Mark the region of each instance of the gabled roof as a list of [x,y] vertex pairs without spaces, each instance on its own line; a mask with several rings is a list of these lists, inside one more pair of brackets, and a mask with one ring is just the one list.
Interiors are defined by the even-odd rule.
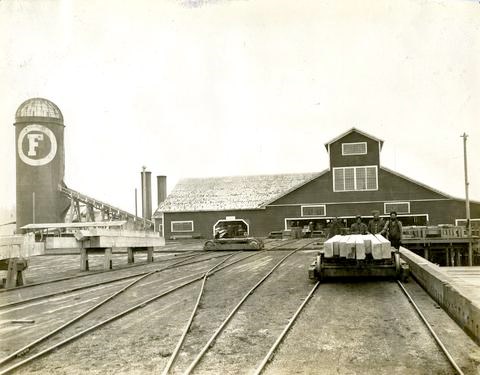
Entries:
[[440,191],[422,183],[404,175],[388,168],[383,166],[380,166],[380,168],[392,174],[402,178],[410,182],[420,186],[431,191],[432,191],[449,199],[458,199],[453,197],[452,196]]
[[219,211],[230,210],[259,209],[289,192],[318,177],[321,173],[299,173],[295,174],[256,175],[246,176],[236,176],[201,178],[188,178],[180,180],[165,201],[161,203],[155,213],[154,217],[161,212]]
[[383,146],[384,141],[378,138],[360,130],[354,127],[352,127],[352,128],[324,144],[328,151],[328,146],[349,134],[353,132],[356,132],[364,136],[376,141],[380,143],[380,150]]

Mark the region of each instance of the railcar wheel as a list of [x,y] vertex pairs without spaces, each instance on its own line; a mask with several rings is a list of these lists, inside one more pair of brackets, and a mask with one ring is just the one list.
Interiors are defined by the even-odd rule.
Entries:
[[213,241],[209,240],[211,241],[207,241],[204,245],[204,250],[214,250],[216,249],[216,245]]
[[260,247],[260,243],[256,240],[250,240],[249,239],[248,244],[251,248],[255,250],[259,250],[261,246]]
[[396,275],[396,278],[400,280],[402,277],[402,270],[400,262],[400,255],[398,251],[395,251],[394,254],[394,259]]
[[317,255],[316,262],[316,267],[315,269],[316,277],[318,281],[322,281],[322,277],[323,259],[323,255],[322,253],[318,253]]

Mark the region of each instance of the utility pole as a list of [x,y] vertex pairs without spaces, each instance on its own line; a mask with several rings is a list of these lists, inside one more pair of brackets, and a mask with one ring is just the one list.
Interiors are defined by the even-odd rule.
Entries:
[[135,216],[138,217],[137,206],[137,188],[135,188]]
[[463,138],[464,152],[464,163],[465,185],[466,207],[466,222],[468,241],[468,258],[469,266],[473,266],[473,254],[472,245],[471,220],[470,213],[469,190],[468,174],[467,163],[467,139],[468,135],[464,132],[464,133],[461,137]]

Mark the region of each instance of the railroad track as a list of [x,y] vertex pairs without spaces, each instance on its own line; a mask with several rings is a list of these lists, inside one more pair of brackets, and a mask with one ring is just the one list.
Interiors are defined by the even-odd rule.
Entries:
[[[241,306],[246,300],[285,260],[300,249],[295,249],[280,260],[257,284],[246,293],[208,340],[186,370],[180,371],[184,374],[191,374],[195,369],[205,355],[214,345],[215,341]],[[299,306],[260,363],[255,369],[253,374],[258,375],[262,373],[273,358],[276,351],[284,339],[298,317],[321,283],[317,281],[311,289],[307,296]],[[183,330],[182,334],[167,364],[163,370],[162,375],[167,375],[173,371],[173,367],[183,345],[199,307],[205,290],[205,285],[209,275],[205,274],[196,302],[189,319]],[[451,365],[457,374],[463,375],[463,372],[441,341],[404,286],[401,281],[396,280],[399,286],[434,339],[436,343]]]
[[[274,271],[284,263],[289,257],[316,241],[312,241],[291,251],[283,257],[245,294],[230,312],[211,336],[194,359],[183,373],[188,374],[192,373],[205,355],[213,346],[215,341],[248,298],[272,275]],[[191,329],[192,323],[198,311],[205,289],[206,282],[210,274],[206,273],[203,278],[202,283],[196,302],[189,319],[183,330],[182,334],[162,373],[164,375],[171,372],[180,352],[182,346],[188,333]],[[319,283],[317,283],[297,309],[277,341],[276,345],[279,344],[294,322],[306,304],[313,294]]]
[[428,321],[414,300],[401,281],[397,280],[398,285],[409,301],[418,315],[420,319],[424,324],[435,341],[439,348],[445,356],[450,364],[457,374],[461,375],[465,374],[463,372],[447,349],[437,334],[434,330],[432,326]]
[[[87,284],[58,290],[53,292],[34,296],[29,298],[19,298],[15,301],[5,303],[0,305],[0,310],[26,304],[33,302],[38,302],[39,300],[48,299],[59,295],[63,295],[80,291],[86,289],[96,288],[100,286],[129,280],[130,279],[157,272],[159,271],[157,263],[153,269],[134,273],[128,273],[125,275],[106,280],[100,279],[99,281],[95,281]],[[176,258],[177,261],[160,269],[162,271],[177,267],[181,267],[203,262],[219,257],[225,257],[227,254],[213,256],[203,259],[197,260],[187,263],[188,260],[205,255],[205,253],[195,254],[180,258]],[[144,268],[149,265],[143,264]],[[170,261],[175,259],[169,259]],[[67,280],[71,282],[71,279]]]
[[[401,281],[397,280],[396,281],[398,285],[407,298],[422,322],[426,327],[438,346],[443,355],[445,356],[455,372],[460,375],[464,374],[461,368],[456,362],[443,343],[414,300]],[[266,368],[271,360],[272,360],[275,353],[296,318],[307,302],[311,297],[320,284],[318,281],[314,286],[302,305],[301,305],[292,318],[292,319],[272,346],[259,365],[252,374],[257,375],[261,374]]]
[[179,259],[190,256],[192,254],[202,252],[200,251],[190,251],[180,255],[176,255],[172,258],[164,259],[159,260],[152,263],[137,263],[125,265],[119,268],[115,268],[110,270],[96,270],[81,274],[53,279],[43,281],[14,287],[15,288],[3,289],[5,288],[0,289],[0,296],[4,293],[8,294],[14,292],[21,290],[34,288],[40,286],[66,281],[74,280],[91,277],[97,275],[101,275],[113,273],[117,273],[123,271],[128,270],[132,268],[143,267],[149,265],[161,263],[176,259]]
[[[101,321],[83,330],[16,363],[0,370],[0,374],[5,374],[17,369],[55,350],[60,347],[77,339],[82,336],[149,304],[163,297],[194,283],[201,280],[204,276],[206,272],[202,272],[200,276],[189,275],[171,282],[179,282],[179,284],[134,305],[122,311],[115,314],[109,318]],[[61,332],[93,311],[104,305],[123,293],[128,289],[146,278],[167,268],[171,268],[175,265],[170,265],[162,269],[155,270],[140,276],[127,285],[83,313],[77,316],[61,326],[49,332],[38,339],[28,344],[12,353],[7,357],[0,360],[0,366],[4,365],[10,362],[37,347],[41,343]],[[207,271],[210,275],[233,265],[246,259],[271,250],[271,249],[253,253],[231,262],[221,268],[220,265],[233,256],[242,253],[238,252],[214,257],[215,258],[221,257],[226,258]],[[176,261],[177,266],[187,260]],[[281,247],[290,242],[279,244],[277,247]],[[191,280],[183,281],[190,276]],[[196,275],[200,274],[197,271]]]
[[[27,298],[20,295],[16,298],[16,301],[0,304],[0,310],[16,306],[54,297],[60,295],[81,291],[81,290],[95,288],[99,286],[125,281],[129,279],[145,275],[151,271],[147,270],[141,272],[131,273],[131,267],[153,268],[158,267],[158,264],[181,259],[189,259],[207,254],[211,254],[216,253],[213,251],[193,251],[175,258],[163,259],[159,262],[151,263],[143,263],[115,270],[106,271],[107,273],[101,271],[80,275],[57,279],[34,284],[27,285],[7,290],[5,295],[0,294],[1,299],[7,299],[9,295],[16,293],[19,289],[23,290],[27,288],[42,287],[48,284],[63,282],[74,281],[84,277],[97,278],[101,280],[85,284],[67,288]],[[275,246],[265,250],[276,249],[292,243],[296,241],[273,241]],[[112,272],[121,273],[127,273],[125,275],[106,280],[104,280],[104,275],[112,275]],[[185,266],[196,263],[207,261],[215,257],[212,257],[185,264]],[[221,257],[226,255],[215,255]],[[169,270],[170,267],[164,268]]]
[[[103,276],[107,274],[124,272],[132,268],[152,266],[153,265],[166,262],[177,259],[181,259],[192,256],[192,254],[207,253],[212,253],[215,251],[195,250],[187,251],[175,254],[172,258],[163,259],[155,261],[152,263],[137,263],[124,265],[119,268],[115,268],[110,270],[96,270],[78,275],[64,277],[37,282],[11,288],[8,289],[0,288],[0,297],[3,293],[8,294],[28,289],[33,289],[39,286],[44,286],[49,284],[53,284],[65,281],[76,280],[84,278],[91,278],[95,276]],[[286,245],[295,241],[290,241],[286,242],[281,240],[273,240],[268,242],[268,244],[274,244],[273,249]]]

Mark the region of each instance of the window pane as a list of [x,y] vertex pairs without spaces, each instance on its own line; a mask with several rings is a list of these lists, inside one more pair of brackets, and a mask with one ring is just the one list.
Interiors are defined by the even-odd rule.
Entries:
[[353,155],[366,154],[367,152],[367,144],[363,142],[359,143],[346,143],[342,144],[342,154],[345,155]]
[[341,191],[345,190],[344,185],[344,170],[342,169],[334,169],[334,183],[335,191]]
[[401,202],[397,203],[386,203],[385,206],[385,213],[389,213],[392,211],[396,211],[398,214],[403,213],[409,213],[409,203],[407,202]]
[[302,212],[303,216],[325,216],[325,207],[323,206],[303,206],[302,208]]
[[356,190],[366,190],[366,168],[364,167],[357,167],[356,170]]
[[366,188],[370,190],[375,190],[378,188],[377,177],[377,171],[375,167],[367,167],[367,183]]
[[172,231],[174,232],[193,231],[193,222],[189,221],[185,221],[183,222],[172,222]]
[[353,168],[346,168],[344,169],[345,179],[345,190],[349,191],[350,190],[355,190],[355,186],[354,175],[355,169]]

